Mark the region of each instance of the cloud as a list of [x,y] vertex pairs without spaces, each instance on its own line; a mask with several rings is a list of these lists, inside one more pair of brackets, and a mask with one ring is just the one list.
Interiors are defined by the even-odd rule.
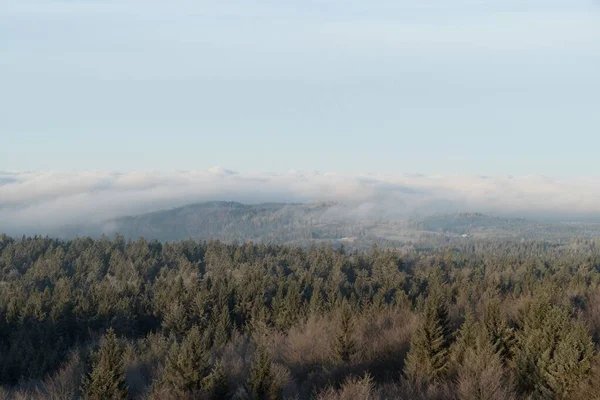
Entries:
[[350,206],[345,208],[353,217],[368,218],[391,218],[396,219],[450,212],[483,212],[506,215],[564,218],[578,216],[600,216],[600,178],[563,179],[540,176],[501,177],[465,176],[387,175],[379,174],[351,175],[328,173],[291,171],[286,173],[272,174],[233,171],[216,167],[208,170],[169,172],[136,172],[120,173],[92,172],[72,173],[36,172],[0,173],[0,231],[24,233],[50,233],[62,226],[105,221],[118,216],[132,215],[204,201],[217,200],[230,200],[248,203],[334,201]]

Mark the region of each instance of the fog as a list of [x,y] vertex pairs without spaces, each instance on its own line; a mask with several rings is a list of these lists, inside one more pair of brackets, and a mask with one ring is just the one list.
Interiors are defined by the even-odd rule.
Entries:
[[580,220],[600,217],[600,178],[591,177],[571,179],[540,176],[488,176],[395,174],[373,174],[351,175],[336,173],[304,172],[293,171],[278,173],[237,172],[216,167],[207,170],[162,172],[156,171],[119,173],[99,172],[64,173],[52,172],[0,172],[0,231],[15,234],[49,234],[64,226],[105,221],[118,216],[133,215],[199,202],[215,200],[237,201],[251,204],[265,202],[287,202],[302,203],[324,201],[332,201],[344,205],[338,209],[339,217],[386,219],[417,218],[436,213],[475,212],[542,219]]

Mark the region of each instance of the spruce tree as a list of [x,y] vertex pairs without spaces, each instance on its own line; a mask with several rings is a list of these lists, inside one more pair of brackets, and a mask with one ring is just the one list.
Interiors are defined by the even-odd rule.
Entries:
[[188,327],[188,313],[184,305],[180,302],[176,302],[171,304],[166,313],[163,317],[162,326],[165,333],[170,334],[175,334],[178,338],[184,335]]
[[317,314],[322,312],[324,308],[324,302],[323,297],[321,291],[321,287],[322,285],[320,279],[316,278],[311,286],[312,291],[309,306],[310,313]]
[[437,381],[443,378],[447,373],[449,366],[449,349],[451,342],[451,335],[449,327],[449,322],[447,306],[445,300],[441,294],[434,292],[425,301],[421,325],[415,333],[411,342],[411,346],[406,360],[405,369],[405,373],[410,380],[428,383]]
[[459,400],[510,400],[514,399],[514,394],[500,356],[496,351],[485,331],[479,331],[475,338],[475,342],[470,344],[465,350],[462,361],[458,366],[457,373],[457,389]]
[[128,392],[125,380],[125,374],[123,358],[123,351],[112,328],[110,328],[101,340],[100,348],[95,356],[96,359],[91,372],[84,383],[84,390],[87,398],[95,400],[111,399],[112,400],[127,398]]
[[514,343],[514,330],[509,326],[505,316],[502,313],[500,309],[500,302],[497,298],[492,300],[486,305],[483,316],[483,322],[492,344],[496,352],[498,352],[502,360],[505,361],[509,359],[511,354],[511,348]]
[[224,304],[220,309],[220,311],[217,315],[217,319],[215,323],[214,334],[214,346],[219,348],[225,346],[229,340],[231,334],[232,328],[232,323],[229,311],[229,308]]
[[464,322],[463,322],[458,333],[457,338],[451,349],[451,356],[454,367],[459,366],[463,361],[466,353],[468,349],[475,346],[478,338],[481,334],[481,324],[477,321],[475,319],[472,312],[467,311]]
[[284,294],[285,280],[280,280],[278,284],[277,290],[271,301],[271,305],[273,318],[273,322],[275,326],[283,332],[286,328],[288,316],[287,314],[287,310],[285,306],[285,292]]
[[342,302],[339,324],[334,343],[334,348],[337,361],[342,364],[350,362],[356,351],[356,345],[353,336],[353,322],[352,313],[350,307],[346,301]]
[[214,365],[212,371],[204,381],[204,387],[208,396],[209,400],[223,400],[227,398],[229,389],[228,377],[227,377],[224,365],[221,360]]
[[302,311],[300,307],[301,301],[301,296],[299,287],[296,282],[291,282],[287,287],[285,297],[283,293],[284,280],[282,282],[273,303],[273,312],[276,326],[283,332],[287,332],[290,328],[299,318]]
[[593,355],[593,342],[582,323],[574,321],[566,308],[553,305],[546,300],[534,303],[524,314],[521,322],[522,328],[518,333],[514,354],[514,360],[517,382],[521,391],[526,394],[531,394],[539,398],[565,398],[573,388],[586,377],[591,367],[591,359]]
[[181,398],[187,395],[198,395],[201,391],[203,387],[203,380],[206,378],[210,371],[208,352],[205,347],[205,343],[198,327],[194,326],[190,330],[181,344],[174,343],[171,348],[167,356],[163,379],[165,385]]
[[546,379],[548,390],[545,391],[558,398],[567,398],[580,383],[583,382],[591,368],[591,362],[594,355],[594,345],[586,329],[582,323],[577,322],[572,324],[568,331],[558,344],[546,371]]
[[273,376],[271,359],[264,347],[260,346],[257,350],[254,361],[251,366],[250,373],[247,384],[251,399],[256,400],[276,400],[282,398],[280,388],[277,386]]

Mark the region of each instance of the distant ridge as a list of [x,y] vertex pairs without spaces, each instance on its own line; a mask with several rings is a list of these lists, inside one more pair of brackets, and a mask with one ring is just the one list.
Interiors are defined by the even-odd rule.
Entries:
[[120,234],[129,239],[145,238],[149,240],[174,241],[189,239],[200,240],[216,239],[228,242],[256,242],[299,245],[304,246],[323,244],[342,245],[358,248],[368,248],[374,244],[386,247],[429,243],[434,244],[450,240],[481,239],[539,239],[553,241],[560,241],[578,237],[600,237],[600,223],[552,223],[516,218],[506,218],[479,213],[463,213],[434,215],[418,219],[401,220],[385,218],[376,213],[364,215],[360,206],[354,207],[335,202],[297,203],[276,203],[247,204],[231,201],[209,201],[133,216],[115,218],[93,227],[85,226],[73,227],[63,230],[62,237],[111,235]]
[[202,203],[192,204],[168,210],[164,210],[140,215],[118,218],[105,223],[104,233],[119,233],[131,238],[141,237],[169,241],[189,238],[203,240],[218,238],[227,241],[257,241],[285,243],[289,242],[308,241],[325,236],[332,239],[338,238],[336,232],[331,232],[331,226],[337,223],[326,213],[333,208],[338,207],[338,203],[313,203],[309,204],[287,203],[264,203],[251,205],[228,201],[213,201]]

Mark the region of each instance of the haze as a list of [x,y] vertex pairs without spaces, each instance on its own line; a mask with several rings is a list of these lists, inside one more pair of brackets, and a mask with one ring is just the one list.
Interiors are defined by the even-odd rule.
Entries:
[[224,199],[254,204],[264,202],[307,202],[330,201],[341,203],[352,217],[365,216],[374,219],[406,219],[442,213],[467,212],[484,212],[504,216],[514,216],[543,219],[582,220],[600,217],[600,206],[596,200],[600,195],[600,178],[558,179],[540,176],[496,177],[458,175],[446,176],[364,174],[360,175],[290,172],[277,174],[255,173],[241,173],[217,167],[190,172],[108,173],[99,172],[77,173],[0,173],[0,226],[11,232],[47,233],[63,226],[88,222],[96,223],[120,216],[132,215],[199,202]]

